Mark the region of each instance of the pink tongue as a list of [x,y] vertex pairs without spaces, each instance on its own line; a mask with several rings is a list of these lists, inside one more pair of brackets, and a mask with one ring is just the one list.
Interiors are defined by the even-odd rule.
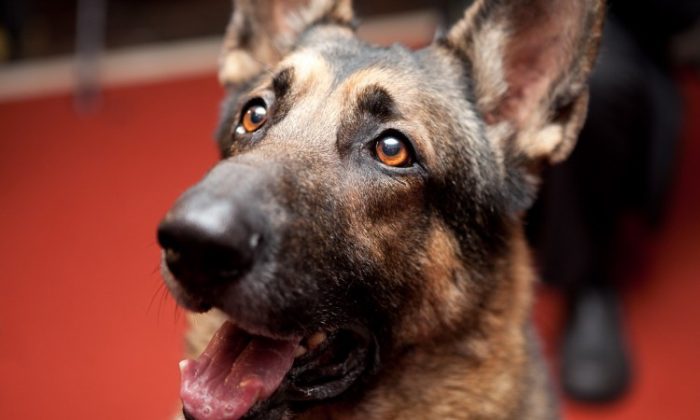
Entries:
[[270,396],[277,388],[294,362],[294,352],[300,340],[276,340],[250,335],[239,329],[227,321],[216,333],[207,347],[197,360],[185,360],[180,364],[181,372],[181,397],[185,410],[197,420],[231,420],[240,418],[257,402]]

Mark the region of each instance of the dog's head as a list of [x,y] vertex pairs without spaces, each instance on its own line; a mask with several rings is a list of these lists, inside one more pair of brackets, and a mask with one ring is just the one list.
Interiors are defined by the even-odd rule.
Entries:
[[368,45],[355,36],[349,0],[237,0],[225,43],[219,75],[228,92],[219,139],[222,160],[196,185],[184,194],[166,216],[157,233],[164,252],[165,281],[180,304],[194,311],[221,310],[234,321],[221,329],[201,359],[184,365],[183,400],[192,417],[202,419],[294,413],[327,400],[350,397],[390,360],[413,346],[451,338],[469,328],[490,291],[498,287],[493,275],[508,252],[510,235],[533,198],[539,165],[563,159],[573,146],[587,107],[586,79],[594,61],[602,20],[602,0],[478,0],[446,35],[421,51]]

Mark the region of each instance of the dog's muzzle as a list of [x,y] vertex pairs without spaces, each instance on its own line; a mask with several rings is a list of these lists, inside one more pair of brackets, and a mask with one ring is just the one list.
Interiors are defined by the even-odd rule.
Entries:
[[252,267],[257,253],[262,246],[264,231],[267,225],[266,216],[258,210],[264,206],[256,202],[260,200],[259,187],[264,176],[248,167],[223,161],[199,183],[180,197],[158,227],[158,240],[164,251],[166,266],[185,290],[196,295],[208,295],[238,279]]
[[[228,318],[215,334],[206,349],[198,358],[181,362],[181,397],[186,416],[200,420],[228,420],[242,418],[283,418],[285,410],[300,411],[321,401],[335,398],[349,390],[359,379],[377,365],[378,349],[374,336],[364,324],[353,317],[340,317],[339,321],[325,322],[323,306],[328,300],[318,289],[329,282],[309,277],[308,271],[294,267],[294,261],[278,259],[292,255],[305,262],[306,254],[301,250],[291,250],[284,238],[303,238],[299,243],[317,244],[313,235],[300,220],[314,220],[294,212],[313,207],[307,203],[291,200],[301,187],[287,184],[274,166],[256,164],[249,159],[244,162],[222,161],[200,182],[181,196],[159,225],[158,240],[163,249],[167,285],[180,304],[190,310],[200,312],[215,308],[223,312]],[[283,266],[287,272],[274,271]]]

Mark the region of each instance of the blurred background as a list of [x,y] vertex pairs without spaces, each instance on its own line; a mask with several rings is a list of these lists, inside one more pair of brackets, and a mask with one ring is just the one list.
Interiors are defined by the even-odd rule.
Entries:
[[[184,318],[161,285],[155,226],[176,197],[203,174],[219,158],[213,139],[222,92],[215,78],[220,39],[232,11],[229,0],[0,0],[0,295],[0,419],[167,419],[177,404]],[[585,279],[576,282],[614,291],[600,319],[615,327],[605,332],[617,338],[615,349],[623,349],[624,381],[606,398],[592,398],[560,385],[566,419],[700,419],[700,358],[700,136],[700,31],[698,1],[619,1],[611,3],[611,19],[603,46],[601,71],[594,76],[594,89],[611,93],[610,86],[624,86],[614,97],[605,92],[592,102],[592,120],[573,158],[576,169],[549,172],[545,181],[545,203],[539,203],[528,224],[545,282],[539,286],[535,317],[554,373],[564,381],[563,366],[570,362],[563,344],[579,324],[573,309],[584,306],[571,286],[571,275],[550,260],[569,261],[553,255],[546,239],[564,237],[554,243],[573,242],[569,226],[588,226],[565,217],[554,235],[539,227],[558,214],[576,214],[572,201],[601,202],[614,216],[596,214],[592,224],[613,227],[602,231],[606,263],[593,276],[604,281]],[[426,44],[463,10],[468,1],[391,0],[385,1],[355,0],[363,38],[383,44],[399,41],[416,48]],[[602,179],[626,179],[596,198],[599,188],[585,171],[604,173],[608,167],[633,168]],[[617,204],[608,198],[639,190],[641,194]],[[567,187],[567,175],[593,192]],[[633,127],[626,131],[608,132],[611,126]],[[572,245],[568,257],[584,253]],[[587,248],[602,249],[592,238]],[[629,93],[647,91],[642,99]]]

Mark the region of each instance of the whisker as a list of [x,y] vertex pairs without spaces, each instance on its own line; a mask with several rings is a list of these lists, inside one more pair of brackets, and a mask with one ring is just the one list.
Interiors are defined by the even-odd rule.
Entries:
[[146,314],[150,314],[153,304],[157,296],[163,292],[165,288],[165,284],[163,282],[159,282],[159,283],[150,300],[149,304],[147,308]]
[[160,319],[163,308],[163,304],[167,301],[170,295],[166,287],[163,287],[159,289],[160,298],[158,302],[157,321],[160,322]]
[[159,264],[156,264],[155,268],[151,271],[151,275],[158,274],[160,272],[161,268],[161,263],[157,263]]

